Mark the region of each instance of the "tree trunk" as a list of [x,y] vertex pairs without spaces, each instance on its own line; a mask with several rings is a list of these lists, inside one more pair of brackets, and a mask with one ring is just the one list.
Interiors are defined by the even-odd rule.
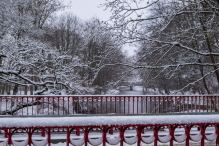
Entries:
[[13,95],[16,95],[18,91],[18,87],[20,87],[16,84],[14,87],[13,91]]
[[[203,78],[203,83],[206,90],[208,94],[211,94],[207,86],[205,78]],[[199,66],[202,78],[204,75],[203,67],[201,66]],[[200,59],[197,60],[199,61],[197,62],[202,63]]]
[[3,87],[2,88],[1,95],[4,95],[5,90],[5,86],[7,85],[3,84],[2,85]]
[[[25,88],[24,95],[27,95],[28,87],[26,85]],[[26,84],[26,81],[25,82]]]
[[[203,22],[201,18],[199,18],[199,20],[201,24],[202,28],[206,41],[208,48],[209,53],[212,53],[214,51],[212,49],[210,40],[206,32],[207,32],[207,29]],[[218,85],[219,83],[219,74],[218,67],[215,65],[213,67],[215,71],[215,74],[217,79]],[[210,58],[212,63],[215,64],[216,63],[214,56],[215,55],[210,54]]]

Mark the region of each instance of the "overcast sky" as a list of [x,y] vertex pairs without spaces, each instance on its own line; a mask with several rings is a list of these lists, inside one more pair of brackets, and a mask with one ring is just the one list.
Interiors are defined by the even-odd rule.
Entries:
[[[71,7],[66,10],[63,12],[61,13],[71,12],[80,18],[84,20],[91,19],[89,18],[96,17],[104,21],[108,20],[110,18],[111,14],[112,13],[108,10],[104,11],[104,9],[102,6],[100,9],[100,4],[102,4],[106,1],[104,0],[64,0],[65,4],[72,2],[70,3]],[[134,50],[136,50],[136,48],[134,47],[130,47],[129,45],[125,45],[123,48],[123,51],[126,52],[126,55],[130,56],[134,55]]]
[[111,14],[110,11],[103,11],[103,8],[97,8],[101,6],[99,5],[102,4],[106,1],[104,0],[64,0],[66,4],[70,2],[71,2],[71,7],[65,11],[72,12],[79,17],[84,20],[89,19],[95,16],[105,21],[108,20]]

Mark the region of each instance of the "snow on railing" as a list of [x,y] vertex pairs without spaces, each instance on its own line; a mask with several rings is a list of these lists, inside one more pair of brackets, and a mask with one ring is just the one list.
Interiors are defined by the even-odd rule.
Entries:
[[144,96],[114,95],[110,96],[102,95],[85,95],[81,96],[77,95],[71,96],[11,96],[0,95],[0,115],[58,115],[78,115],[83,114],[87,115],[94,114],[149,114],[172,113],[184,113],[207,112],[219,112],[219,95],[193,95],[188,96],[164,95]]
[[[151,143],[157,146],[158,142],[167,143],[171,146],[176,142],[185,142],[185,145],[188,146],[190,141],[197,141],[201,142],[201,146],[204,146],[204,140],[212,141],[216,141],[216,145],[219,145],[219,120],[218,115],[171,115],[167,115],[165,116],[110,116],[82,117],[25,117],[1,118],[0,123],[0,130],[5,130],[7,137],[3,142],[0,138],[0,145],[5,146],[8,144],[23,146],[30,145],[41,146],[46,145],[50,146],[52,142],[51,136],[57,132],[53,133],[51,129],[57,128],[59,129],[63,128],[62,134],[66,134],[66,145],[81,145],[85,144],[85,146],[89,144],[94,145],[98,145],[102,144],[103,146],[107,143],[111,145],[120,144],[121,146],[125,143],[130,144],[135,144],[138,146],[142,145],[144,143],[148,144]],[[36,135],[33,133],[38,129],[45,130],[47,134],[46,133],[46,137],[38,137],[36,141]],[[83,130],[83,136],[79,137],[75,136],[76,131],[77,127]],[[26,135],[16,135],[16,131],[21,130],[26,131]],[[210,127],[213,128],[212,134],[206,134],[206,129]],[[113,128],[116,134],[114,135],[108,135],[109,130]],[[127,131],[131,131],[132,135],[128,135]],[[16,141],[13,136],[16,136],[19,141]],[[194,135],[194,128],[196,132],[196,135]],[[97,129],[99,129],[98,131],[92,132]],[[163,132],[163,135],[158,133]],[[19,136],[23,138],[19,139]],[[177,130],[180,128],[181,130]]]

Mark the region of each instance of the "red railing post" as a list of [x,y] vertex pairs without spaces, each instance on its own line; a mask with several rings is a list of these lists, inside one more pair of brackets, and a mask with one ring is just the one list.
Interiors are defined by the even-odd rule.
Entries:
[[169,129],[169,133],[171,137],[170,144],[170,146],[174,146],[173,145],[174,131],[175,130],[174,126],[170,126]]
[[201,146],[205,146],[204,145],[205,141],[204,143],[205,138],[204,140],[205,132],[205,126],[203,125],[204,126],[200,126],[202,138],[201,141]]
[[[58,100],[58,106],[59,104],[60,106],[59,100],[60,100],[57,96]],[[58,107],[58,116],[59,114],[59,106]]]
[[[32,97],[32,99],[32,116],[33,114],[33,104],[34,102]],[[18,100],[18,96],[17,99]],[[18,101],[16,102],[18,103]],[[49,102],[48,101],[48,103],[49,103]]]
[[8,129],[8,142],[9,146],[11,146],[12,143],[13,145],[12,140],[12,136],[11,129]]
[[216,125],[215,130],[215,131],[217,135],[216,142],[216,146],[219,146],[219,125]]
[[31,128],[29,128],[28,131],[28,142],[29,146],[31,146],[32,142],[32,137]]
[[[39,114],[39,97],[37,97],[37,114]],[[23,99],[23,98],[22,97],[22,99]],[[22,109],[23,109],[23,108],[22,107]]]
[[12,100],[13,100],[11,96],[11,114],[12,116],[12,107],[13,105],[12,106],[13,101]]
[[22,99],[22,117],[23,115],[23,97]]
[[154,142],[154,146],[157,146],[158,142],[158,130],[159,130],[157,126],[155,126],[154,129],[154,138],[155,136]]
[[143,134],[145,133],[144,128],[141,130],[142,135]]
[[128,114],[130,114],[130,97],[128,97]]
[[67,135],[66,142],[66,146],[69,146],[70,140],[70,132],[68,127],[67,129]]
[[80,136],[80,128],[77,128],[76,135],[79,136]]
[[[110,97],[110,113],[112,113],[112,97]],[[98,98],[98,97],[97,96],[97,98]]]
[[106,101],[105,106],[106,104],[105,110],[106,110],[105,114],[107,114],[107,97],[105,97]]
[[[93,106],[93,96],[92,99],[92,114],[94,114],[93,111],[94,111]],[[78,102],[79,104],[79,101]]]
[[133,115],[135,110],[134,109],[135,105],[134,107],[135,100],[135,97],[133,95]]
[[[88,107],[89,107],[88,104],[89,100],[87,96],[87,115],[89,110]],[[101,102],[101,106],[102,106],[102,101]],[[101,109],[101,113],[102,115],[102,111]],[[102,100],[102,98],[100,99]],[[101,107],[101,108],[102,108],[103,107]]]
[[187,96],[187,113],[189,113],[189,96]]
[[0,113],[2,116],[2,97],[0,97]]
[[219,111],[219,97],[217,96],[218,103],[218,107],[217,112]]
[[191,113],[193,113],[193,96],[191,96]]
[[82,109],[81,113],[84,114],[84,108],[83,110],[84,104],[84,97],[81,97],[82,102],[81,109]]
[[190,132],[191,127],[188,125],[187,125],[185,129],[185,133],[187,137],[185,142],[185,146],[189,146]]
[[144,113],[143,110],[143,97],[141,97],[141,114]]
[[51,130],[52,129],[48,128],[48,146],[51,146]]
[[151,115],[152,111],[152,97],[150,97],[150,112],[149,112]]
[[[42,102],[43,102],[42,105],[42,114],[44,114],[44,98],[46,97],[43,97]],[[28,109],[28,108],[27,107],[27,109]]]
[[214,112],[216,112],[216,97],[214,95]]
[[[47,97],[47,102],[49,105],[49,97]],[[48,105],[48,116],[49,114],[49,109],[50,107]]]
[[138,111],[139,107],[138,103],[139,101],[139,97],[135,97],[137,98],[137,115],[138,113],[139,109]]
[[159,99],[158,104],[158,111],[160,114],[160,97],[157,98],[159,98],[158,101]]
[[45,137],[45,129],[42,129],[42,135],[41,133],[42,137]]
[[124,127],[121,127],[120,132],[120,137],[121,141],[120,142],[120,146],[123,146],[124,136]]
[[125,96],[123,97],[124,101],[124,112],[123,112],[125,115]]
[[[29,105],[28,101],[29,102],[28,100],[29,98],[27,96],[27,106]],[[28,114],[28,107],[27,109],[27,116]],[[16,104],[16,103],[15,102],[15,104]]]
[[106,138],[107,132],[107,128],[103,128],[102,131],[103,145],[104,146],[106,146],[107,136]]
[[154,112],[156,115],[156,97],[154,97]]
[[85,146],[88,146],[88,135],[89,133],[88,128],[85,128],[84,134]]
[[74,105],[74,97],[72,97],[72,108],[73,116],[75,112]]
[[146,110],[146,115],[147,113],[147,96],[145,100],[146,100],[146,108],[145,106]]
[[141,134],[142,130],[140,126],[139,126],[137,130],[138,133],[137,134],[138,139],[137,144],[137,146],[141,146]]
[[208,111],[208,95],[207,97],[207,113]]
[[173,97],[169,97],[171,98],[171,111],[169,112],[173,113]]
[[8,129],[5,129],[5,138],[8,138]]
[[115,97],[115,114],[117,110],[117,103],[116,105],[117,101],[117,97],[115,95],[114,99]]
[[111,127],[109,131],[109,134],[113,135],[113,127]]

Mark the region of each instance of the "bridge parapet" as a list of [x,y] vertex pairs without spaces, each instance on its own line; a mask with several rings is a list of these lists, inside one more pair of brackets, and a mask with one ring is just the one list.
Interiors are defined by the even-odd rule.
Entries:
[[156,95],[141,96],[115,95],[110,96],[102,95],[85,95],[81,96],[77,95],[71,96],[6,96],[0,95],[0,115],[5,115],[22,116],[29,115],[27,116],[36,115],[80,115],[103,114],[143,114],[182,113],[211,113],[219,111],[219,95],[194,95],[190,96],[162,95],[164,96]]
[[[15,118],[2,118],[0,122],[0,130],[4,130],[7,129],[6,132],[7,137],[4,141],[0,143],[1,146],[5,146],[8,144],[23,146],[27,145],[31,146],[31,144],[36,145],[51,145],[51,136],[58,132],[52,129],[63,129],[60,132],[64,133],[67,136],[66,143],[67,146],[72,145],[80,145],[85,144],[85,146],[89,144],[94,145],[98,145],[102,144],[104,146],[108,143],[108,144],[113,145],[120,144],[121,146],[125,143],[130,144],[135,144],[139,146],[144,143],[148,144],[152,143],[156,146],[158,145],[158,142],[164,143],[168,143],[173,146],[175,142],[179,143],[184,142],[186,146],[189,146],[189,142],[191,141],[195,142],[199,141],[201,142],[201,146],[205,146],[204,140],[212,141],[216,141],[216,146],[219,144],[219,120],[218,115],[188,115],[174,116],[168,115],[170,116],[113,116],[83,117],[59,117],[53,118],[49,117]],[[26,138],[23,142],[19,142],[13,139],[13,135],[20,130],[26,131]],[[34,136],[34,132],[40,129],[46,131],[46,138],[42,139],[38,142]],[[78,127],[84,131],[84,135],[81,137],[72,137],[72,135],[76,130]],[[117,135],[115,135],[108,137],[107,132],[112,128],[117,131]],[[99,137],[92,138],[91,135],[92,131],[98,129]],[[129,137],[126,132],[130,130],[135,131],[135,134]],[[206,133],[208,127],[213,128],[213,132],[209,135],[209,133]],[[196,128],[196,134],[194,134],[194,127],[200,128],[199,132]],[[161,129],[166,129],[167,131],[161,136],[160,132],[165,132]],[[180,128],[184,131],[180,133],[176,130]]]

